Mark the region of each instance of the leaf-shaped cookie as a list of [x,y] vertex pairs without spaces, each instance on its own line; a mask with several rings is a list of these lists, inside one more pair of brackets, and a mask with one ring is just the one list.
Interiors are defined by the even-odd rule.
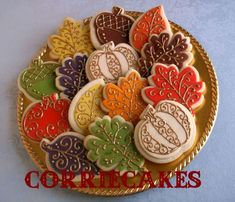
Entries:
[[46,153],[46,164],[48,169],[53,171],[60,175],[61,175],[61,172],[72,172],[76,175],[74,181],[79,181],[81,172],[91,172],[95,175],[98,175],[99,170],[96,165],[89,161],[86,156],[87,152],[83,144],[84,136],[74,132],[67,132],[59,135],[51,142],[47,139],[43,139],[40,144],[41,149]]
[[69,110],[69,120],[70,124],[75,131],[79,132],[84,135],[88,135],[88,125],[94,121],[96,117],[102,117],[106,114],[103,111],[100,107],[100,102],[101,102],[103,98],[102,94],[103,88],[105,84],[103,80],[104,79],[97,79],[87,84],[81,89],[78,92],[72,101]]
[[190,38],[189,37],[185,37],[181,32],[178,32],[173,35],[169,32],[164,32],[159,35],[151,35],[149,39],[149,42],[145,44],[141,51],[141,57],[138,62],[140,67],[139,70],[140,74],[144,77],[148,77],[151,73],[151,69],[154,63],[158,63],[156,62],[162,63],[167,65],[174,64],[180,69],[188,65],[192,61],[193,57],[193,55],[191,51],[192,50],[192,46],[190,42]]
[[84,143],[85,147],[89,150],[87,156],[92,162],[96,162],[98,166],[105,171],[115,170],[120,171],[121,176],[125,171],[141,171],[144,164],[144,159],[138,152],[135,147],[133,140],[133,125],[129,122],[125,121],[121,116],[116,116],[111,119],[109,116],[104,116],[103,119],[97,118],[95,122],[91,124],[89,128],[91,135],[86,136]]
[[32,140],[39,142],[44,138],[52,140],[60,134],[67,131],[71,130],[68,119],[68,112],[70,104],[70,100],[66,99],[60,99],[57,93],[51,94],[53,95],[43,97],[41,101],[32,102],[25,110],[22,119],[22,128],[25,135]]
[[160,63],[158,63],[153,66],[152,71],[152,76],[148,77],[149,82],[151,86],[147,87],[142,90],[142,97],[146,102],[155,106],[159,101],[167,99],[176,101],[182,104],[187,108],[193,113],[192,109],[196,108],[203,102],[204,98],[203,93],[205,86],[204,82],[200,81],[199,73],[194,67],[190,66],[184,68],[179,72],[178,68],[174,65],[167,66]]
[[18,78],[18,86],[21,91],[31,100],[33,101],[37,100],[41,100],[43,96],[49,95],[52,93],[58,92],[58,91],[55,85],[55,80],[56,76],[54,71],[59,65],[58,63],[52,62],[44,62],[41,60],[34,60],[30,66],[21,72]]
[[129,37],[130,39],[130,43],[136,50],[140,52],[145,43],[147,43],[149,37],[153,34],[157,34],[157,35],[164,31],[168,31],[171,32],[170,24],[169,23],[165,15],[164,11],[163,6],[158,6],[149,10],[138,18],[134,23],[131,28]]
[[147,106],[141,96],[141,90],[145,87],[146,87],[148,83],[146,79],[142,79],[137,71],[133,70],[130,70],[126,75],[125,77],[120,77],[117,85],[110,83],[106,84],[104,88],[103,93],[104,99],[101,105],[101,106],[103,110],[108,112],[109,116],[112,117],[116,115],[119,115],[123,117],[126,121],[130,121],[131,122],[135,125],[139,120],[139,116],[145,108]]
[[79,53],[75,54],[73,59],[71,58],[65,58],[62,63],[62,66],[58,67],[56,70],[56,76],[57,74],[56,81],[56,86],[61,92],[62,90],[61,97],[65,97],[70,99],[72,100],[73,98],[80,89],[89,82],[87,76],[86,78],[85,66],[87,59],[88,58],[86,54],[82,54]]
[[89,24],[83,24],[83,21],[75,21],[74,19],[70,18],[66,18],[63,25],[59,28],[58,33],[57,35],[53,35],[49,37],[48,41],[48,45],[51,50],[50,55],[52,58],[59,59],[61,62],[64,58],[68,57],[71,57],[78,52],[83,53],[87,53],[89,54],[94,51],[94,48],[90,40],[90,31]]

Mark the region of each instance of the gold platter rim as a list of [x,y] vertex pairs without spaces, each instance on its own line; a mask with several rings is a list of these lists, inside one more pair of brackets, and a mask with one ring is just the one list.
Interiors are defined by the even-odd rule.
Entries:
[[[201,45],[190,33],[180,26],[174,22],[170,21],[171,26],[176,29],[179,30],[189,37],[192,43],[195,46],[202,57],[206,65],[207,70],[209,74],[211,86],[211,109],[210,113],[209,118],[204,131],[193,150],[191,151],[190,155],[185,158],[183,162],[179,163],[175,168],[168,176],[170,178],[174,176],[174,172],[183,170],[197,155],[206,143],[210,135],[213,128],[218,110],[219,100],[219,95],[218,82],[216,74],[211,61],[208,55],[204,49]],[[22,130],[21,124],[21,120],[23,112],[23,108],[24,102],[23,97],[23,93],[19,90],[17,101],[17,122],[20,134],[21,141],[30,157],[38,168],[42,171],[46,169],[44,165],[39,158],[33,149],[31,145],[27,142]],[[109,188],[103,189],[96,188],[88,189],[79,188],[73,189],[79,192],[88,194],[104,196],[119,196],[132,194],[143,191],[149,189],[149,185],[146,183],[144,187],[138,188],[114,189],[107,189]],[[46,52],[45,46],[39,53],[36,58],[40,59]],[[142,13],[135,11],[127,11],[127,13],[137,17]],[[88,23],[90,21],[91,17],[84,19],[84,23]],[[156,183],[159,181],[157,180],[154,182]]]

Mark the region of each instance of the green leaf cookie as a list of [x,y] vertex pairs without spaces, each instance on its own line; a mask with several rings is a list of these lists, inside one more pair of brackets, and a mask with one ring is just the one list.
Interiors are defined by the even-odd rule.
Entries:
[[56,76],[54,71],[60,65],[59,63],[51,62],[44,62],[41,60],[34,60],[30,67],[26,69],[19,75],[18,80],[18,85],[20,90],[32,101],[39,100],[44,96],[46,96],[58,91],[55,85],[55,80]]
[[84,141],[84,144],[88,151],[87,155],[88,159],[94,162],[96,161],[98,167],[99,167],[105,171],[109,171],[114,169],[120,172],[121,176],[125,171],[141,171],[144,164],[144,159],[138,152],[134,144],[133,139],[133,125],[129,122],[125,121],[121,116],[114,116],[112,119],[108,116],[104,116],[103,119],[97,117],[96,121],[91,124],[89,128],[91,134],[86,137]]

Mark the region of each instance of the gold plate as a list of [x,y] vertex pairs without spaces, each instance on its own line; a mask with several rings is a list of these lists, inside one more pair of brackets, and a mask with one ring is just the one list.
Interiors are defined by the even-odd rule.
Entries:
[[[156,164],[146,161],[145,166],[147,169],[151,171],[156,184],[158,181],[158,171],[172,171],[169,175],[169,179],[174,175],[174,171],[180,171],[190,163],[204,146],[210,134],[214,124],[217,112],[218,106],[218,85],[216,75],[211,62],[206,52],[195,38],[185,30],[181,27],[173,22],[170,22],[173,32],[180,31],[186,36],[190,37],[193,46],[194,60],[194,65],[198,71],[202,80],[206,83],[206,91],[204,95],[205,99],[203,106],[198,110],[196,112],[196,117],[197,133],[196,140],[192,148],[182,155],[177,159],[171,163],[163,164]],[[22,142],[29,155],[34,162],[42,171],[47,169],[45,162],[45,154],[41,150],[38,143],[33,142],[24,135],[22,130],[21,123],[22,115],[25,109],[31,102],[26,98],[22,92],[19,92],[17,106],[17,115],[18,125]],[[119,189],[115,188],[80,188],[74,189],[80,192],[97,195],[113,196],[130,194],[142,191],[148,189],[149,185],[146,184],[143,188],[127,188],[123,186]],[[49,55],[49,50],[47,46],[41,50],[39,54],[36,58],[40,58],[45,61],[52,60]],[[139,12],[129,11],[128,14],[136,18],[142,13]],[[139,175],[134,178],[129,180],[129,182],[139,182]],[[91,18],[84,19],[84,23],[89,23]],[[98,180],[95,180],[95,183],[98,183]]]

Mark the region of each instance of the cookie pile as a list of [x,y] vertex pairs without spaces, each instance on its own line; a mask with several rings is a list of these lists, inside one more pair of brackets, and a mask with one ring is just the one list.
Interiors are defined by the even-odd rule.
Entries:
[[92,17],[89,24],[70,18],[66,18],[56,34],[49,37],[48,44],[52,61],[34,60],[31,65],[20,74],[18,81],[19,88],[32,103],[25,109],[22,119],[22,128],[25,136],[38,143],[46,155],[46,163],[48,168],[60,174],[63,170],[75,172],[77,180],[82,171],[91,171],[97,176],[100,168],[104,171],[118,170],[121,174],[127,171],[141,172],[146,160],[158,164],[172,162],[192,147],[196,136],[195,111],[203,102],[205,85],[200,79],[197,69],[192,66],[193,60],[192,46],[189,37],[184,36],[182,32],[173,33],[162,6],[157,6],[144,13],[136,20],[130,16],[121,7],[113,7],[111,12],[107,11],[101,12]]

